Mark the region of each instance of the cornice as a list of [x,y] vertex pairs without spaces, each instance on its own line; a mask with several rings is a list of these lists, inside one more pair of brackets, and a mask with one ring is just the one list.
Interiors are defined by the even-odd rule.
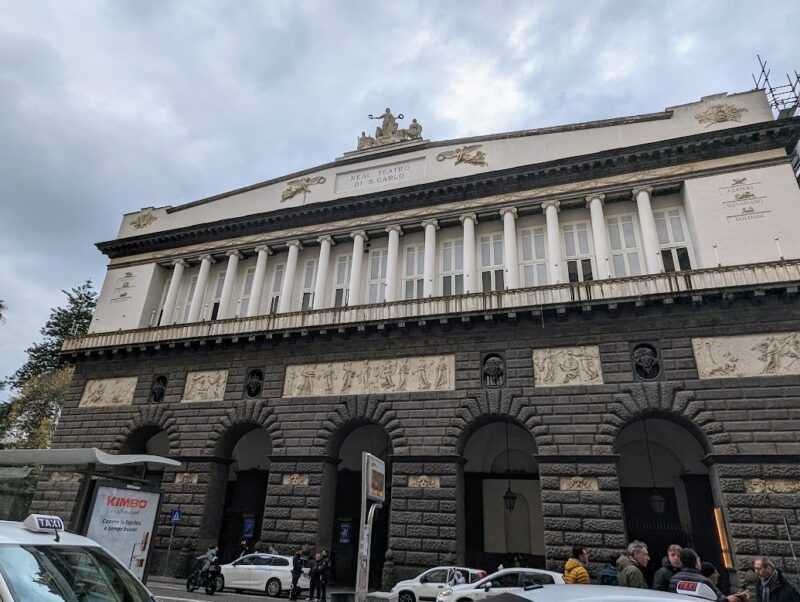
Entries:
[[111,258],[176,248],[235,237],[272,232],[286,229],[403,210],[432,206],[444,203],[581,181],[600,177],[778,148],[792,150],[800,137],[800,117],[749,125],[618,149],[423,184],[285,209],[97,243],[97,248]]

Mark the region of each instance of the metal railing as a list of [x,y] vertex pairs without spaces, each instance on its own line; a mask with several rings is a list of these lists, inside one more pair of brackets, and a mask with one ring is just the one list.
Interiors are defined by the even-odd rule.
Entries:
[[62,348],[64,352],[104,348],[148,345],[185,340],[242,336],[285,331],[335,328],[370,323],[413,321],[459,315],[481,314],[501,311],[629,300],[721,289],[800,282],[800,259],[774,262],[711,268],[679,272],[611,279],[580,283],[570,283],[493,292],[409,300],[349,307],[331,308],[165,326],[105,333],[94,333],[66,340]]

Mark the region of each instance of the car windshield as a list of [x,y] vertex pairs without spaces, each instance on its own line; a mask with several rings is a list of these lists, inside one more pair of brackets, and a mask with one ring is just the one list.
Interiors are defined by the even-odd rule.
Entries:
[[39,545],[0,545],[0,571],[16,602],[151,602],[153,599],[142,585],[105,551],[94,547]]

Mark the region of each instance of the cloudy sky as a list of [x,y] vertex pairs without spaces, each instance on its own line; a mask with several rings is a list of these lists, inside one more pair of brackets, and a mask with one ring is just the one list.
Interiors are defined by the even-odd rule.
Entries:
[[538,127],[657,111],[717,92],[750,90],[757,52],[770,61],[775,75],[800,68],[800,2],[688,1],[434,1],[160,0],[72,1],[0,0],[0,297],[8,306],[5,324],[0,325],[0,378],[18,368],[51,308],[63,302],[61,291],[91,278],[99,289],[106,260],[92,245],[114,237],[123,214],[143,207],[179,204],[323,163],[355,147],[356,136],[370,125],[366,116],[389,106],[421,121],[426,139],[439,139]]

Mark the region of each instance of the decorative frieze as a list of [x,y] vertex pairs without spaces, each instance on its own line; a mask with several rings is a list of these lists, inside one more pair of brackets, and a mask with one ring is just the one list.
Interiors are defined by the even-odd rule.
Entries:
[[763,479],[755,478],[753,479],[746,479],[744,483],[746,491],[750,493],[771,493],[782,494],[791,493],[793,494],[800,493],[800,480],[794,479]]
[[79,482],[83,476],[81,474],[73,472],[53,472],[51,475],[49,480],[52,482]]
[[559,482],[559,489],[562,491],[598,491],[599,489],[598,479],[595,477],[574,476],[566,477],[561,476]]
[[295,473],[291,474],[284,474],[282,478],[282,485],[304,486],[308,486],[309,482],[309,474],[304,474]]
[[747,108],[741,107],[727,103],[713,104],[703,111],[695,115],[695,119],[701,124],[706,124],[706,127],[714,124],[727,122],[731,121],[740,122],[743,114],[747,112]]
[[138,378],[134,377],[111,378],[105,379],[92,379],[87,381],[84,390],[82,397],[79,403],[79,407],[118,406],[127,405],[131,405]]
[[427,356],[391,359],[296,365],[287,366],[283,397],[290,397],[369,394],[379,394],[396,392],[449,391],[455,389],[454,374],[455,359],[453,355]]
[[533,351],[534,379],[534,386],[558,386],[602,384],[603,380],[598,346],[577,346],[575,347],[565,347],[538,349]]
[[419,488],[423,489],[427,488],[432,489],[439,489],[441,484],[440,476],[436,475],[409,475],[408,480],[408,488]]
[[198,484],[198,473],[183,472],[181,473],[176,473],[175,478],[175,484]]
[[484,151],[479,150],[482,146],[480,143],[473,145],[469,145],[457,148],[453,150],[445,151],[438,154],[436,158],[439,162],[449,159],[454,159],[454,165],[462,164],[466,164],[484,167],[488,165],[487,158]]
[[142,210],[137,216],[137,217],[130,221],[129,224],[136,229],[141,229],[146,227],[159,219],[149,210]]
[[182,400],[184,402],[194,402],[217,401],[223,400],[224,396],[227,378],[227,370],[215,370],[213,371],[197,371],[188,373]]
[[800,375],[800,332],[783,332],[778,333],[722,337],[692,338],[692,345],[700,379],[717,378],[728,378],[777,375]]

